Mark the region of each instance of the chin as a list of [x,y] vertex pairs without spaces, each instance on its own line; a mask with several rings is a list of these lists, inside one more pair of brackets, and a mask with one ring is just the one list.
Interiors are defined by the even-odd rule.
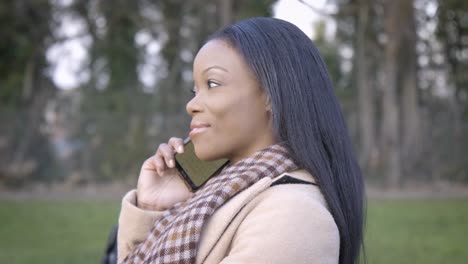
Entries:
[[217,152],[212,149],[208,148],[204,148],[194,143],[194,147],[195,153],[198,158],[203,161],[212,161],[224,158],[224,155],[219,154],[221,153],[215,153]]

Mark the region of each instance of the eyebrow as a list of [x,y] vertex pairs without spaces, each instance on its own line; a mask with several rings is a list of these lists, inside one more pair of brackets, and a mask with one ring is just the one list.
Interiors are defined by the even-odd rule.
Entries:
[[202,72],[204,73],[210,70],[211,69],[218,69],[228,73],[229,71],[226,69],[220,66],[211,66],[207,68]]

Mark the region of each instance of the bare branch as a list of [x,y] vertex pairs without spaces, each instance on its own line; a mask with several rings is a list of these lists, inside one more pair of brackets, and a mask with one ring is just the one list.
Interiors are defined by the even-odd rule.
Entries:
[[334,13],[329,13],[312,5],[308,3],[303,0],[297,0],[301,3],[309,8],[314,12],[324,17],[334,18],[338,16],[344,16],[351,15],[355,14],[357,8],[355,5],[351,4],[342,5],[338,12]]
[[309,8],[314,12],[322,16],[327,17],[332,17],[336,15],[337,14],[331,13],[325,12],[325,11],[315,7],[308,3],[303,0],[297,0],[301,3]]

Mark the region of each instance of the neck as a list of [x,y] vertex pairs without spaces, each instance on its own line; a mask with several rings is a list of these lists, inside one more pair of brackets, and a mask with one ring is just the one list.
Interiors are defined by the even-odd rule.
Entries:
[[242,160],[252,156],[256,153],[269,147],[278,143],[277,141],[273,140],[269,141],[268,141],[261,143],[263,144],[257,144],[254,146],[237,155],[235,155],[228,159],[230,164],[235,164]]

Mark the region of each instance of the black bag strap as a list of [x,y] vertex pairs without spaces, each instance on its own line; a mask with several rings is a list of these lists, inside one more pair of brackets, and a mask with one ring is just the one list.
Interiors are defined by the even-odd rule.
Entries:
[[108,240],[107,242],[104,256],[102,258],[102,264],[117,264],[117,242],[118,224],[117,224],[115,225],[114,225],[109,235]]
[[273,186],[274,186],[282,184],[309,184],[313,185],[318,186],[316,183],[302,180],[291,176],[289,175],[284,175],[279,179],[275,181],[270,185]]

